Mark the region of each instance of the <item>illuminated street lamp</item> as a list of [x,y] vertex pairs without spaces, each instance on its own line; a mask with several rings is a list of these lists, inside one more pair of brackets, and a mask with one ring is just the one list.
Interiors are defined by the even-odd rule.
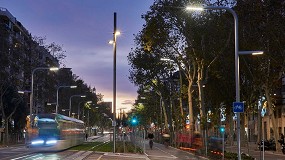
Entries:
[[117,19],[116,12],[114,12],[114,25],[113,40],[108,42],[110,43],[108,44],[112,44],[113,46],[113,52],[114,56],[113,57],[114,61],[113,68],[113,122],[112,124],[114,128],[113,131],[113,151],[115,154],[115,149],[116,133],[115,135],[116,131],[116,49],[117,43],[116,39],[119,34],[120,36],[120,32],[116,30],[118,29],[116,27]]
[[[194,7],[190,6],[185,8],[187,9],[185,10],[194,10],[198,11],[209,10],[224,10],[228,11],[233,15],[234,21],[235,42],[235,74],[236,92],[236,102],[240,102],[240,87],[239,68],[239,54],[250,54],[254,55],[259,54],[263,54],[263,52],[261,51],[240,51],[239,53],[238,34],[238,18],[236,13],[235,12],[235,11],[228,7],[220,6],[212,6],[198,7]],[[238,111],[237,116],[237,135],[238,153],[238,160],[241,160],[241,156],[240,135],[240,114]]]
[[84,98],[87,96],[85,95],[72,95],[69,100],[69,118],[71,115],[71,102],[73,101],[71,101],[73,97],[79,97]]
[[27,91],[26,90],[22,91],[18,91],[19,94],[31,93],[31,91]]
[[77,86],[59,86],[57,89],[57,95],[56,108],[56,115],[58,113],[58,109],[59,105],[58,106],[59,100],[59,89],[62,88],[77,88]]
[[[33,109],[32,111],[33,107],[33,93],[34,77],[34,73],[38,70],[45,70],[56,71],[60,68],[56,67],[39,67],[32,70],[32,72],[31,77],[32,75],[31,80],[31,87],[30,102],[30,114],[31,122],[34,121],[32,119]],[[36,114],[38,111],[38,109],[36,109]],[[32,127],[32,123],[31,123],[31,127]]]

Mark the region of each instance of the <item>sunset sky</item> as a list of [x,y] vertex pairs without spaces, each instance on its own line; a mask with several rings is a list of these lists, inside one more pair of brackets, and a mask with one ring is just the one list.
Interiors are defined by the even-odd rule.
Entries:
[[117,12],[117,29],[121,31],[121,35],[117,39],[117,108],[130,108],[137,96],[136,92],[137,88],[132,84],[128,80],[130,66],[127,61],[127,55],[134,46],[134,34],[136,34],[141,30],[144,23],[143,19],[141,19],[141,15],[147,12],[152,4],[154,0],[0,0],[0,7],[6,8],[33,36],[47,37],[46,43],[55,43],[63,46],[67,56],[64,62],[68,68],[72,68],[73,73],[77,75],[84,80],[86,84],[96,88],[97,92],[104,95],[104,101],[108,102],[112,101],[113,91],[113,49],[112,45],[108,44],[108,40],[112,40],[114,24],[114,12]]

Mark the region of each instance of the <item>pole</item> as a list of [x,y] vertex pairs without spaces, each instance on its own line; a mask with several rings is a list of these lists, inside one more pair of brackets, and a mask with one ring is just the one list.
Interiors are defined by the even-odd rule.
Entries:
[[135,150],[135,154],[136,152],[136,127],[134,127],[134,138]]
[[264,130],[265,127],[263,121],[263,116],[262,118],[262,127],[263,125],[262,130],[262,135],[263,139],[262,137],[263,141],[263,147],[262,156],[262,160],[264,160],[264,146],[265,148],[264,143],[265,143],[264,136],[265,132],[264,134],[265,128]]
[[78,113],[77,111],[78,114],[77,119],[81,118],[79,117],[80,111],[79,106],[80,108],[80,102],[78,105]]
[[57,93],[56,97],[57,95],[56,106],[56,114],[58,114],[58,103],[59,99],[58,101],[59,97],[58,99],[59,95],[59,88],[61,87],[58,87],[57,89]]
[[[235,42],[235,75],[236,93],[236,102],[240,102],[240,86],[239,69],[239,54],[238,33],[238,17],[234,10],[228,7],[218,6],[207,6],[209,7],[204,7],[204,9],[224,9],[228,11],[233,15],[234,20],[234,24]],[[238,154],[238,160],[241,160],[241,153],[240,136],[240,114],[238,111],[237,116],[237,136]]]
[[72,95],[69,100],[69,118],[71,115],[71,103]]
[[[238,44],[238,18],[235,12],[231,9],[230,10],[230,11],[233,15],[235,23],[235,63],[236,85],[236,101],[239,102],[240,102],[240,80],[239,69],[239,65]],[[238,160],[241,160],[241,145],[240,140],[241,142],[240,135],[240,114],[238,111],[237,116],[237,130],[238,134],[237,135],[238,140],[237,138],[238,145]]]
[[207,136],[208,126],[208,113],[206,113],[206,123],[205,136],[205,153],[206,151],[205,155],[207,156],[208,149],[207,142],[208,134]]
[[90,136],[90,132],[89,121],[89,112],[90,110],[88,108],[88,116],[87,123],[88,133]]
[[[116,30],[117,30],[116,27],[116,12],[114,12],[114,25],[113,42],[113,55],[114,53],[113,62],[114,62],[113,67],[113,119],[115,125],[116,124]],[[113,153],[117,152],[115,151],[116,145],[116,125],[115,126],[114,124],[113,132]]]
[[30,125],[32,129],[32,125],[33,119],[32,120],[33,107],[33,84],[34,86],[33,82],[34,84],[33,80],[34,82],[34,77],[33,77],[35,70],[35,68],[32,72],[31,79],[31,87],[30,102]]
[[223,155],[222,160],[224,160],[224,154],[225,146],[224,137],[225,133],[222,134],[223,138],[223,146],[222,153]]
[[146,134],[144,129],[143,132],[143,145],[144,155],[146,150],[145,147],[145,140]]
[[[78,103],[78,120],[80,117],[80,106],[82,102],[85,102],[83,101],[82,101]],[[83,107],[83,116],[84,116],[84,105]],[[83,118],[84,118],[84,117],[83,117]]]

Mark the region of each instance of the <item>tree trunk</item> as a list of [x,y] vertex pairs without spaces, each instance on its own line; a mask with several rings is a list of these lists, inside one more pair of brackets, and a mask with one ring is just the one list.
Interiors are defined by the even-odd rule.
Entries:
[[164,118],[164,125],[166,130],[169,130],[168,123],[168,118],[167,114],[164,100],[162,100],[162,106]]
[[194,130],[194,119],[193,108],[192,93],[192,87],[193,81],[189,80],[188,79],[189,84],[188,82],[188,100],[189,114],[190,128],[190,132],[191,134]]
[[[279,141],[277,141],[279,138],[278,134],[277,129],[278,128],[276,122],[276,118],[274,114],[272,103],[269,91],[267,87],[265,87],[264,92],[265,90],[265,94],[267,101],[267,106],[269,110],[270,115],[269,119],[270,117],[272,118],[271,123],[272,121],[272,127],[274,135],[274,137],[276,144],[276,151],[280,151],[280,147],[282,146],[278,145],[281,143],[276,143]],[[269,131],[270,129],[270,123],[269,125]]]
[[179,98],[179,102],[180,110],[181,114],[180,112],[182,118],[181,119],[182,121],[180,122],[183,122],[183,115],[184,117],[183,108],[183,102],[182,93],[183,83],[183,79],[181,71],[181,67],[179,65],[179,79],[180,87]]
[[4,140],[5,144],[5,145],[9,145],[9,125],[8,121],[9,123],[9,119],[8,117],[5,121],[5,142]]

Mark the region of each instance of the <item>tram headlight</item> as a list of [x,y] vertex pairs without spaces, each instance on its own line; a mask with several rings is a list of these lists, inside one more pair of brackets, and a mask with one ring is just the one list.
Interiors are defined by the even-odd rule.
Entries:
[[44,140],[34,140],[30,143],[33,145],[39,145],[44,144]]
[[48,145],[56,144],[57,142],[57,140],[53,140],[55,139],[51,140],[47,140],[46,143]]

